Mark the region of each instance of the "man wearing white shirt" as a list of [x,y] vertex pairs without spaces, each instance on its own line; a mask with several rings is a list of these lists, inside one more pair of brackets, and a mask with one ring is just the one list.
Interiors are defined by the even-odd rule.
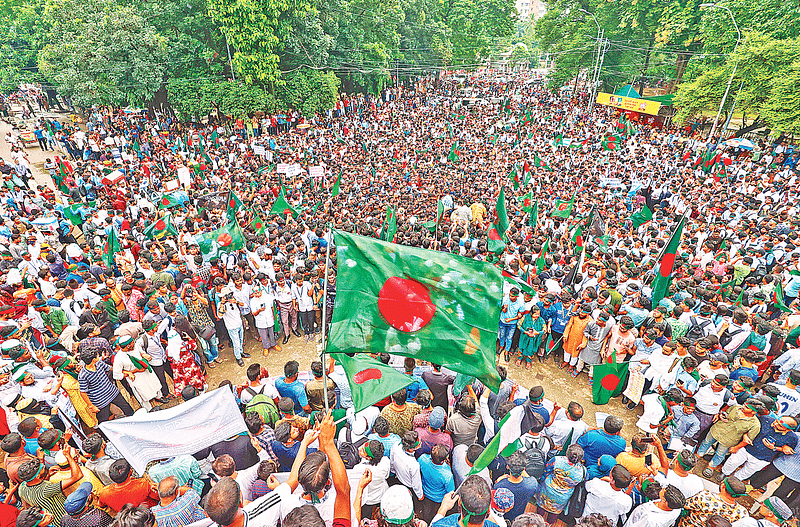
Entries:
[[652,501],[642,504],[634,509],[623,526],[626,527],[668,527],[672,526],[680,515],[682,509],[686,502],[686,498],[678,488],[672,485],[668,485],[660,490],[658,501]]
[[274,330],[274,323],[273,306],[275,298],[271,293],[267,283],[262,286],[257,286],[253,288],[252,294],[249,302],[253,317],[255,326],[262,342],[264,356],[268,356],[271,351],[280,351],[281,348],[278,346]]
[[585,485],[587,496],[583,514],[583,518],[593,513],[597,513],[610,519],[612,525],[616,525],[631,508],[633,503],[630,493],[632,492],[635,481],[627,468],[619,464],[613,467],[609,477],[590,479]]
[[704,480],[699,476],[691,472],[697,464],[697,458],[689,449],[685,449],[675,455],[673,461],[669,467],[660,467],[663,472],[658,472],[655,476],[656,481],[663,486],[672,485],[678,488],[687,500],[704,489]]

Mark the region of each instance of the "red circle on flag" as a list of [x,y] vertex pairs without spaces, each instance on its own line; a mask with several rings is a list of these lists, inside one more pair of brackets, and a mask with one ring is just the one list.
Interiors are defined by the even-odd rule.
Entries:
[[261,229],[262,228],[262,224],[261,222],[257,222],[255,225],[256,230],[257,229]]
[[660,267],[659,272],[662,277],[669,277],[671,273],[673,268],[676,255],[671,253],[665,253],[662,258]]
[[234,208],[236,206],[236,202],[235,199],[232,198],[229,203],[229,206],[230,208]]
[[165,206],[170,204],[170,202],[169,198],[166,198],[166,197],[162,199],[162,204],[165,205]]
[[614,391],[618,387],[621,380],[617,375],[613,374],[608,374],[602,378],[601,383],[602,388],[608,391]]
[[155,229],[159,231],[164,230],[166,227],[166,225],[164,221],[162,220],[158,220],[155,225]]
[[217,241],[220,246],[225,247],[230,246],[233,240],[232,237],[229,233],[222,233],[217,237]]
[[434,316],[437,307],[432,303],[428,290],[417,280],[392,277],[386,280],[379,293],[378,302],[378,307],[381,314],[388,323],[397,330],[405,332],[415,332],[426,326]]
[[566,210],[568,207],[568,203],[562,203],[558,206],[558,210],[561,211]]
[[378,380],[382,378],[382,373],[379,369],[375,368],[368,368],[358,372],[353,376],[353,381],[357,384],[362,384],[370,380]]
[[488,231],[487,236],[489,239],[494,240],[501,240],[501,238],[496,228],[493,228]]
[[293,211],[289,208],[286,208],[283,212],[284,215],[291,214],[292,212]]

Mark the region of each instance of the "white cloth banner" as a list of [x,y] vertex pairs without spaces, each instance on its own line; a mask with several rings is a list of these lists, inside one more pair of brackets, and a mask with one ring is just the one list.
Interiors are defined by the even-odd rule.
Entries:
[[300,175],[302,171],[302,168],[300,164],[292,164],[291,166],[290,164],[286,173],[287,177],[294,177]]
[[309,175],[316,178],[319,178],[324,176],[324,168],[321,166],[311,166],[313,167],[309,167]]
[[196,398],[171,408],[152,413],[138,412],[133,416],[102,423],[99,427],[122,455],[138,473],[143,474],[148,461],[195,453],[209,446],[248,430],[230,389],[223,387],[204,394]]
[[259,155],[265,155],[266,151],[265,147],[262,145],[253,145],[253,150],[254,154]]

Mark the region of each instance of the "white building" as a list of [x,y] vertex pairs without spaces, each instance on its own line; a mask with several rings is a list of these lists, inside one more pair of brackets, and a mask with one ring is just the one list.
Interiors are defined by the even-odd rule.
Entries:
[[516,0],[516,7],[519,13],[519,19],[524,20],[529,19],[536,20],[544,16],[547,8],[545,3],[541,0]]

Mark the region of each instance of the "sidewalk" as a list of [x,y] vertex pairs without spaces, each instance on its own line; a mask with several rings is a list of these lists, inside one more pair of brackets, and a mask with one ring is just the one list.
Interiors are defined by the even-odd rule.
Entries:
[[[43,167],[46,157],[52,159],[56,155],[64,156],[64,154],[57,149],[54,151],[42,151],[37,143],[26,148],[25,151],[31,164],[31,170],[37,185],[46,185],[55,189],[54,183]],[[3,139],[0,143],[0,155],[7,163],[11,164],[11,154],[10,145]],[[0,121],[0,136],[4,137],[12,129],[11,125],[3,121]],[[63,122],[66,118],[68,114],[55,112],[49,112],[44,115],[51,117],[55,117]],[[30,129],[33,130],[33,120],[25,120]]]

